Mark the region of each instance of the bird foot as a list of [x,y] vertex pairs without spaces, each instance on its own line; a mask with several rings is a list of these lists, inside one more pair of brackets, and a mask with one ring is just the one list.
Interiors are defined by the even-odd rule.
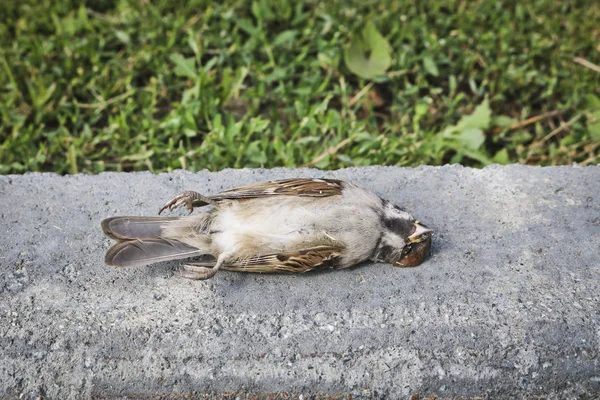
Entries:
[[[193,264],[184,264],[183,266],[184,270],[180,272],[180,276],[190,279],[197,280],[206,280],[214,277],[218,270],[214,265],[214,263],[195,263]],[[206,267],[209,265],[213,267]]]
[[199,206],[202,204],[206,204],[208,199],[204,196],[196,192],[192,191],[185,191],[174,197],[169,201],[163,205],[159,211],[159,215],[168,208],[171,212],[172,211],[185,205],[186,208],[191,214],[195,206]]

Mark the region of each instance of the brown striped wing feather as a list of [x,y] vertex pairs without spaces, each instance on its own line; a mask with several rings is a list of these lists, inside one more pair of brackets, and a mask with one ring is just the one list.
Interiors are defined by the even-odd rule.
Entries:
[[337,195],[341,195],[342,189],[343,181],[332,179],[315,179],[293,178],[289,179],[272,181],[234,188],[210,197],[210,199],[214,201],[259,198],[264,197],[281,195],[311,197],[327,197]]
[[316,246],[310,248],[302,249],[295,251],[276,253],[252,257],[248,259],[237,261],[223,267],[223,269],[245,272],[287,272],[292,273],[307,272],[313,270],[333,268],[340,266],[342,255],[342,247],[334,246]]

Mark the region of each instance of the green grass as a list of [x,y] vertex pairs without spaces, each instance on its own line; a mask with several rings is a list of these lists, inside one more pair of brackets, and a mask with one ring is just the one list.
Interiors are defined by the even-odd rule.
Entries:
[[[166,0],[96,0],[80,6],[78,1],[2,1],[0,14],[0,173],[51,171],[62,173],[145,170],[162,171],[180,168],[217,170],[229,167],[265,167],[310,165],[322,168],[380,164],[409,166],[455,162],[478,167],[494,162],[545,165],[578,163],[597,164],[600,158],[600,72],[593,69],[600,64],[600,6],[598,2],[512,1],[337,1],[319,2],[226,0],[222,2]],[[344,53],[370,22],[387,42],[390,60],[382,60],[385,72],[371,79],[361,79],[345,61]],[[385,51],[371,54],[385,58]]]

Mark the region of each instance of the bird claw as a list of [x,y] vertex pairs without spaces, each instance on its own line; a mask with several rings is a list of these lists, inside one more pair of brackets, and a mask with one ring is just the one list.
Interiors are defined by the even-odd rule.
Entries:
[[187,271],[180,271],[178,274],[180,277],[193,280],[205,280],[208,279],[196,273]]
[[193,212],[193,201],[198,197],[196,192],[191,191],[186,191],[176,196],[162,206],[158,214],[160,215],[164,210],[169,209],[170,212],[185,205],[188,210],[190,211],[188,215]]
[[179,273],[180,276],[186,278],[196,280],[206,280],[212,278],[216,274],[217,270],[215,267],[210,268],[201,265],[211,265],[206,263],[207,264],[199,264],[195,265],[189,264],[184,264],[183,266],[184,270]]

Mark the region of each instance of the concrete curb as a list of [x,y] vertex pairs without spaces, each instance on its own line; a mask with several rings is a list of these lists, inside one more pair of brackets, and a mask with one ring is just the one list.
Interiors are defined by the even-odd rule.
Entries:
[[[458,166],[406,168],[384,167],[355,168],[329,172],[309,169],[227,170],[216,173],[104,173],[96,176],[43,174],[0,176],[0,398],[208,398],[212,397],[339,398],[418,398],[424,396],[502,398],[537,396],[554,399],[600,397],[600,167],[528,167],[514,165],[477,170]],[[165,200],[187,188],[210,194],[242,184],[294,176],[342,178],[371,189],[408,210],[436,231],[431,259],[416,269],[400,269],[385,265],[364,265],[348,270],[300,275],[262,275],[222,272],[213,281],[195,282],[175,277],[178,263],[165,263],[146,268],[114,269],[104,266],[102,257],[110,242],[102,236],[99,220],[112,215],[154,215]]]

